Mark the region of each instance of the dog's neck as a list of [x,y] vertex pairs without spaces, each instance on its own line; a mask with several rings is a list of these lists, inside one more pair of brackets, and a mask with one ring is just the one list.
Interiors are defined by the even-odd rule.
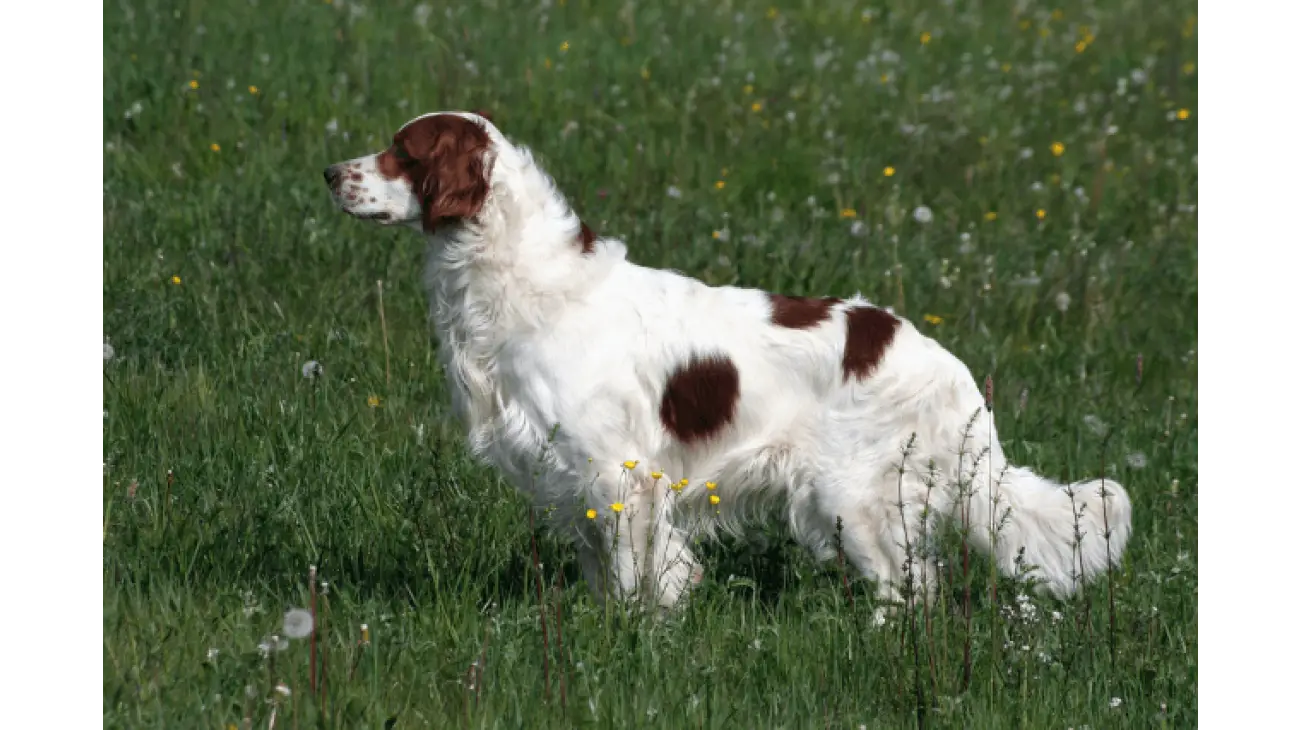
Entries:
[[455,404],[469,426],[471,446],[478,450],[487,447],[496,410],[511,397],[499,390],[498,358],[506,342],[544,329],[602,279],[626,251],[618,242],[602,242],[589,253],[583,253],[581,221],[526,150],[514,149],[494,157],[490,193],[476,218],[442,226],[429,236],[425,282],[430,301],[430,311]]

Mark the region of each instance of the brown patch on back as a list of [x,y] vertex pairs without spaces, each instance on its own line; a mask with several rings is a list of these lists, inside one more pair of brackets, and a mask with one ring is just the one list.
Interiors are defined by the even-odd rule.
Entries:
[[590,255],[594,253],[595,249],[594,245],[597,235],[586,223],[580,221],[580,232],[577,240],[581,247],[581,250],[584,255]]
[[828,319],[832,307],[842,300],[835,298],[815,298],[774,294],[768,294],[772,306],[771,320],[775,325],[795,329],[803,329],[810,328]]
[[484,163],[484,153],[490,143],[488,133],[479,123],[451,114],[441,114],[421,118],[409,124],[396,134],[392,145],[376,158],[379,174],[389,179],[403,177],[411,184],[422,202],[424,228],[431,233],[440,222],[472,217],[480,211],[487,197],[489,172]]
[[842,365],[845,382],[851,377],[866,378],[872,374],[892,341],[900,323],[898,319],[884,310],[868,306],[854,307],[846,312],[846,337]]
[[660,418],[666,430],[683,443],[691,444],[707,440],[715,436],[734,419],[740,392],[740,382],[738,370],[730,358],[722,354],[693,355],[687,363],[678,366],[668,378],[661,401]]

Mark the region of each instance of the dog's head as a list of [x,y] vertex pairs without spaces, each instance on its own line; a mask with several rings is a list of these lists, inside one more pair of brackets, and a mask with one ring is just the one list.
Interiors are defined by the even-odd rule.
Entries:
[[407,224],[431,232],[441,225],[472,218],[480,212],[488,197],[494,148],[502,138],[484,113],[430,113],[411,120],[394,134],[391,145],[381,152],[334,164],[325,169],[324,177],[336,204],[347,214],[383,224]]

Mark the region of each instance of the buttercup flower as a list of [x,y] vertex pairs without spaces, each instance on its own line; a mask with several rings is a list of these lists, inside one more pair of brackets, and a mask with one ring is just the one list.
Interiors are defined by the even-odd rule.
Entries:
[[932,325],[937,325],[942,323],[943,319],[939,316],[931,314],[925,314],[923,317],[924,321]]
[[651,478],[657,481],[663,477],[663,473],[660,471],[651,471]]
[[1065,150],[1065,145],[1060,142],[1053,142],[1050,147],[1051,151],[1054,156],[1058,157],[1062,156]]
[[640,461],[632,460],[627,460],[622,463],[622,466],[626,469],[631,470],[636,468]]
[[893,166],[887,166],[883,168],[882,174],[886,177],[891,177],[895,174],[896,170]]
[[593,520],[597,517],[597,511],[594,509],[588,509],[586,512],[586,518]]
[[171,283],[174,285],[179,285],[183,282],[179,275],[173,275],[171,278]]
[[710,481],[706,481],[705,485],[707,489],[711,491],[716,489],[717,486],[715,482]]
[[717,494],[712,494],[709,498],[710,504],[717,506],[716,505],[720,504],[720,498]]
[[381,398],[377,395],[370,395],[367,400],[367,405],[372,408],[376,408],[380,406],[381,402]]
[[610,505],[611,510],[616,513],[621,513],[623,510],[625,505],[621,502],[616,502]]

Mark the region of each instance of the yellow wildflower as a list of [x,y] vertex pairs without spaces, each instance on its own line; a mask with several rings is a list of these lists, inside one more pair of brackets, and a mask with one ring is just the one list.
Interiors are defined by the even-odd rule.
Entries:
[[663,473],[660,471],[651,471],[651,477],[657,481],[663,477]]
[[726,185],[726,181],[722,180],[717,180],[715,183],[715,188],[719,190],[724,189]]
[[845,208],[840,211],[840,217],[844,219],[849,219],[856,218],[857,216],[856,210],[852,208]]
[[631,470],[636,468],[640,461],[634,460],[627,460],[622,462],[622,466],[626,469]]
[[640,73],[643,80],[648,80],[651,75],[649,70],[647,67],[643,67]]
[[709,503],[716,506],[716,505],[720,504],[720,498],[717,494],[712,494],[709,498]]
[[1059,157],[1063,155],[1065,150],[1065,145],[1059,141],[1052,143],[1050,148],[1051,152],[1054,156]]
[[712,231],[712,238],[717,239],[721,239],[721,232],[717,230]]
[[761,111],[763,107],[762,102],[757,102],[757,101],[751,104],[751,111],[756,113]]
[[682,478],[678,484],[679,487],[684,487],[689,485],[689,480],[690,479]]
[[769,7],[766,12],[766,17],[769,19],[774,19],[778,17],[779,13],[776,7]]
[[260,90],[256,85],[251,85],[247,88],[250,94],[255,95],[259,94]]
[[1011,71],[1012,67],[1011,63],[1003,63],[1000,68],[1003,73],[1007,73]]
[[743,93],[746,95],[751,95],[754,90],[753,84],[746,84],[743,88]]
[[179,285],[183,282],[179,275],[173,275],[171,278],[171,283],[175,285]]
[[883,168],[882,174],[886,177],[893,177],[896,171],[893,166],[887,166]]
[[380,407],[381,402],[381,398],[377,395],[371,395],[368,397],[367,402],[368,406],[372,408]]
[[932,325],[940,325],[943,321],[942,317],[936,315],[930,314],[925,314],[923,317],[924,321]]
[[610,505],[611,510],[616,513],[621,513],[623,510],[625,505],[621,502],[615,502]]
[[1191,75],[1195,73],[1196,69],[1196,64],[1190,61],[1183,64],[1182,68],[1182,72],[1186,75]]
[[1035,212],[1036,217],[1040,220],[1044,220],[1047,214],[1046,210],[1040,208]]
[[706,481],[705,485],[707,490],[715,490],[717,486],[715,482],[710,481]]
[[680,482],[670,484],[670,488],[674,491],[680,492],[684,485]]
[[561,43],[559,47],[559,52],[564,53],[568,51],[570,47],[570,43],[566,40]]
[[888,84],[890,79],[889,74],[885,73],[880,76],[880,84]]
[[189,83],[190,88],[193,90],[197,90],[199,87],[199,81],[196,79],[192,79]]
[[587,509],[586,514],[587,518],[593,520],[597,517],[597,511],[594,509]]
[[214,142],[210,146],[211,152],[220,152],[221,148],[219,144]]
[[1074,46],[1076,53],[1082,53],[1088,48],[1088,43],[1084,40],[1080,40]]
[[997,211],[989,211],[984,214],[984,220],[991,222],[996,220],[998,216]]
[[930,32],[927,31],[920,34],[920,43],[923,45],[927,45],[930,41],[932,37]]
[[1177,118],[1180,120],[1187,120],[1190,115],[1190,111],[1186,108],[1180,108],[1177,113]]

